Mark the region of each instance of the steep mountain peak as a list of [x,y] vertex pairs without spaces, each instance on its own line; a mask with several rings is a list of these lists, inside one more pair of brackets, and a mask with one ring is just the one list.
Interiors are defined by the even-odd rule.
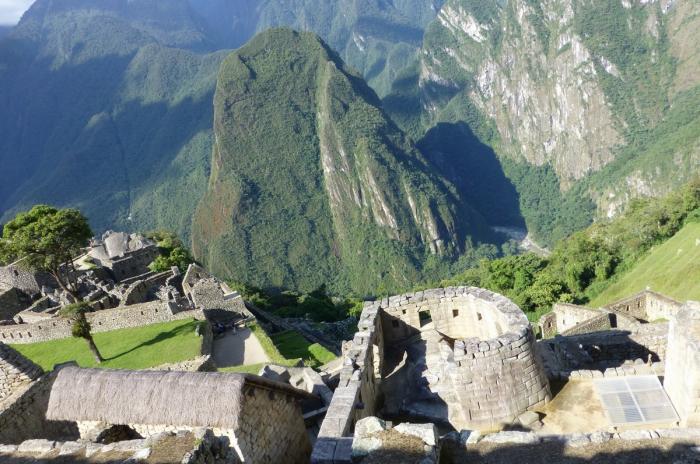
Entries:
[[371,291],[383,283],[396,289],[419,275],[426,258],[432,254],[450,256],[465,249],[466,232],[478,231],[484,222],[461,201],[454,191],[434,174],[431,167],[378,106],[378,98],[362,79],[348,71],[342,61],[315,34],[274,28],[259,35],[224,60],[220,70],[215,97],[214,128],[215,140],[209,189],[199,206],[193,229],[193,248],[198,258],[243,281],[260,285],[312,289],[326,283],[361,293]]

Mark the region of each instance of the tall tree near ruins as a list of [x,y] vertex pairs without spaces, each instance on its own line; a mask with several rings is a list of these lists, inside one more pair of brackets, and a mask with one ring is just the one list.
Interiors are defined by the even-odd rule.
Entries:
[[91,333],[91,327],[87,319],[85,314],[91,311],[90,306],[84,302],[64,306],[59,312],[60,316],[70,320],[73,323],[71,329],[73,337],[82,338],[87,342],[89,348],[98,364],[102,362],[103,358],[95,343]]
[[69,293],[78,301],[79,299],[74,279],[75,275],[73,264],[73,260],[88,243],[93,234],[86,218],[77,209],[59,209],[45,205],[36,205],[29,211],[20,213],[12,220],[5,224],[0,242],[0,260],[8,262],[23,258],[28,266],[33,269],[50,273],[62,288]]

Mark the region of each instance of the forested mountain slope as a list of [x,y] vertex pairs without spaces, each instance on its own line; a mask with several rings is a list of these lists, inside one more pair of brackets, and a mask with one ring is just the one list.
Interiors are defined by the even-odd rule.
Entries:
[[253,285],[311,289],[322,285],[363,294],[377,290],[379,283],[391,289],[405,288],[421,278],[427,263],[453,259],[471,247],[471,237],[482,238],[489,236],[484,220],[466,204],[452,186],[441,180],[411,143],[380,109],[378,96],[314,34],[274,28],[260,34],[222,62],[215,98],[212,174],[207,192],[198,209],[193,230],[194,254],[216,272]]
[[[419,65],[394,83],[393,91],[385,100],[393,117],[417,137],[442,125],[460,133],[465,143],[450,146],[430,145],[439,160],[448,159],[445,175],[461,178],[475,173],[474,162],[463,162],[481,150],[468,142],[475,139],[495,150],[481,158],[497,156],[506,176],[515,184],[528,226],[542,240],[549,243],[586,224],[582,217],[614,215],[634,196],[661,195],[682,184],[700,167],[699,89],[700,71],[700,4],[694,1],[574,0],[485,2],[473,0],[448,0],[426,31]],[[550,185],[555,174],[555,188],[536,188],[543,178]],[[541,217],[542,208],[554,209],[554,217]]]
[[150,2],[70,0],[66,2],[37,2],[12,33],[0,43],[0,134],[0,211],[6,219],[15,211],[41,202],[77,206],[92,219],[95,229],[168,227],[186,235],[197,200],[206,185],[211,144],[212,100],[216,73],[225,53],[198,54],[169,45],[201,47],[206,41],[188,17],[189,7],[185,1],[170,0],[166,14]]
[[241,46],[257,32],[278,24],[316,30],[341,50],[343,55],[380,87],[387,88],[395,71],[416,58],[424,26],[436,15],[441,2],[360,0],[332,2],[316,0],[275,1],[267,0],[204,1],[200,0],[66,0],[59,2],[37,0],[10,36],[0,43],[0,101],[4,102],[0,117],[0,160],[4,168],[0,174],[0,221],[20,209],[39,202],[78,206],[90,216],[95,228],[146,229],[163,226],[189,238],[192,213],[207,183],[211,150],[212,102],[217,67],[229,49]]

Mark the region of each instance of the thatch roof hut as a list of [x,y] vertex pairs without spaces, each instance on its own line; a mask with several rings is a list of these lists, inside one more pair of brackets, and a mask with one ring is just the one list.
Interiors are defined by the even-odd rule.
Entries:
[[212,427],[233,430],[237,428],[240,414],[246,393],[251,389],[261,389],[302,399],[314,396],[285,384],[247,374],[205,372],[137,371],[98,369],[87,369],[71,366],[60,370],[52,387],[46,416],[48,420],[79,421],[99,421],[115,424],[169,425],[195,427]]

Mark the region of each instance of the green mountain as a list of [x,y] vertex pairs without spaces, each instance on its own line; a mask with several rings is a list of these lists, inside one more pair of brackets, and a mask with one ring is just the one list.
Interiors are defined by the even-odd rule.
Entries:
[[86,0],[72,0],[63,2],[36,2],[8,37],[0,43],[0,134],[0,222],[18,210],[43,202],[77,206],[90,217],[95,229],[116,228],[131,230],[167,227],[187,235],[195,206],[206,186],[211,140],[212,101],[218,67],[226,53],[199,54],[183,48],[204,49],[208,44],[185,1],[170,0],[166,3],[146,1],[114,1],[97,3]]
[[214,144],[211,176],[208,189],[198,208],[193,229],[193,252],[213,271],[250,284],[311,290],[327,283],[332,290],[349,290],[362,294],[378,290],[382,285],[391,289],[405,288],[422,278],[423,271],[442,258],[454,258],[471,247],[470,237],[482,238],[488,235],[483,219],[466,205],[452,186],[443,181],[399,129],[383,114],[377,95],[314,34],[272,28],[227,57],[220,69],[214,101]]
[[[632,197],[663,195],[687,180],[700,166],[699,117],[700,52],[696,44],[700,29],[700,5],[692,0],[669,2],[642,2],[611,0],[557,0],[547,3],[519,0],[486,2],[475,0],[448,0],[425,32],[420,64],[397,80],[384,103],[396,121],[418,138],[442,125],[452,132],[462,133],[463,143],[439,144],[440,137],[432,137],[431,145],[439,160],[447,160],[444,175],[460,178],[474,172],[471,158],[484,149],[478,143],[485,144],[494,151],[484,155],[487,159],[497,157],[504,174],[514,185],[522,213],[531,232],[549,245],[587,223],[595,216],[611,216],[622,210]],[[480,203],[477,188],[471,202]],[[436,158],[429,149],[425,155]]]
[[416,60],[424,26],[434,17],[440,4],[406,0],[388,3],[378,0],[328,1],[214,0],[66,0],[59,2],[38,0],[0,46],[0,134],[0,164],[0,222],[40,201],[80,207],[90,217],[95,229],[115,228],[131,230],[169,228],[189,238],[192,214],[207,185],[212,139],[212,101],[218,65],[227,53],[216,50],[238,48],[257,32],[278,24],[314,30],[329,40],[379,87],[386,87],[393,74],[408,60]]

